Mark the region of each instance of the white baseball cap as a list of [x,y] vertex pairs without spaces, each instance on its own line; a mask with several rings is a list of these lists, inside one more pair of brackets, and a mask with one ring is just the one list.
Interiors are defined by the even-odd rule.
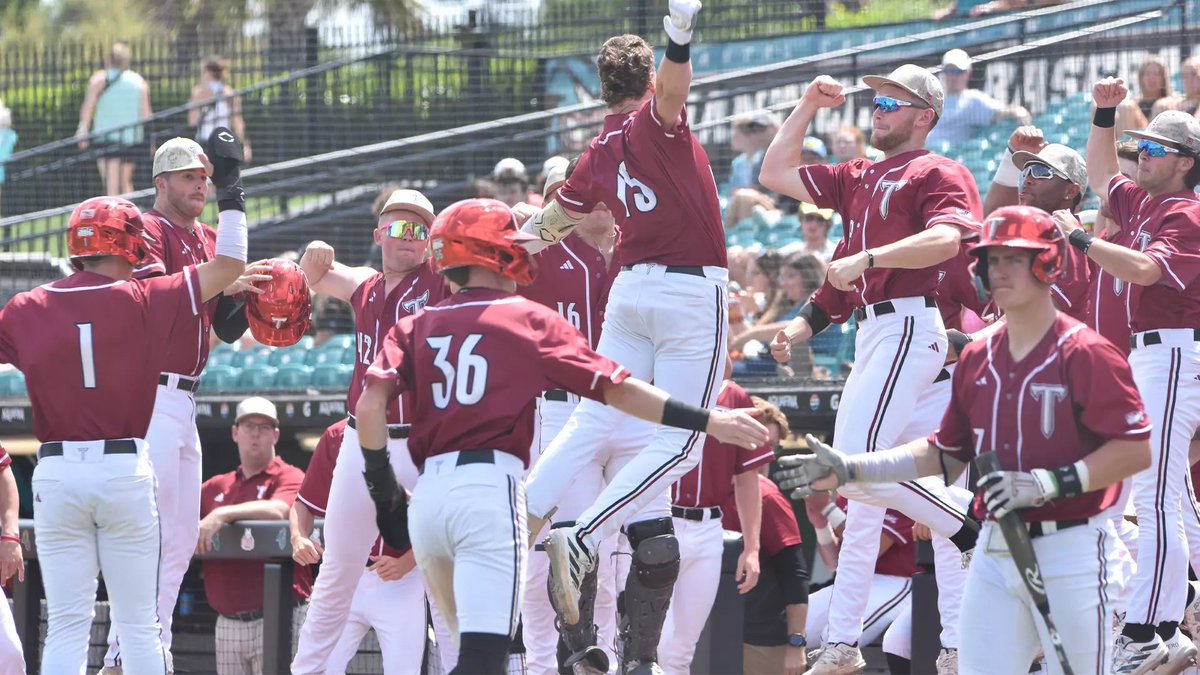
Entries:
[[527,173],[525,165],[519,159],[508,157],[500,160],[495,166],[492,173],[493,178],[499,178],[506,175],[515,175],[522,178],[527,178]]
[[972,61],[967,52],[961,49],[951,49],[944,54],[941,62],[943,66],[950,66],[962,70],[971,70]]
[[203,169],[207,172],[205,165],[200,159],[200,155],[204,153],[203,148],[194,140],[181,137],[177,137],[169,140],[159,147],[155,153],[153,163],[153,176],[156,177],[163,173],[180,171],[192,169]]
[[569,162],[562,164],[556,164],[550,167],[545,176],[545,183],[543,189],[543,199],[549,199],[550,194],[564,183],[567,177],[567,170]]
[[570,161],[568,158],[560,155],[556,155],[548,158],[544,161],[542,168],[542,175],[548,175],[553,171],[555,167],[560,167],[564,170]]
[[886,76],[878,75],[869,75],[862,78],[864,83],[875,91],[879,91],[881,87],[889,84],[901,88],[926,103],[936,114],[940,118],[943,112],[944,100],[944,90],[940,80],[926,69],[913,64],[905,64],[898,67]]
[[398,189],[393,191],[382,208],[379,215],[395,210],[409,210],[424,216],[431,225],[435,218],[433,205],[420,191],[409,189]]
[[278,425],[278,420],[276,406],[268,400],[262,397],[250,397],[240,402],[236,409],[235,425],[240,423],[243,418],[253,415],[257,415],[265,417]]

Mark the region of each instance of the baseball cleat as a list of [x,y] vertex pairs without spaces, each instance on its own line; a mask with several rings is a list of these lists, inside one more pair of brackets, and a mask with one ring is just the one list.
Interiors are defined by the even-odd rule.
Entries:
[[104,666],[96,675],[123,675],[123,666]]
[[1200,593],[1197,592],[1191,603],[1189,603],[1185,609],[1185,614],[1184,619],[1181,625],[1193,640],[1200,640]]
[[1137,642],[1125,635],[1121,635],[1117,639],[1114,646],[1114,654],[1111,671],[1112,675],[1145,675],[1166,662],[1169,655],[1168,648],[1157,635],[1147,642]]
[[1195,665],[1198,650],[1192,642],[1177,629],[1174,635],[1164,643],[1168,651],[1168,655],[1165,663],[1152,671],[1153,675],[1176,675]]
[[818,658],[804,675],[858,675],[864,671],[867,665],[858,647],[842,643],[833,643],[824,646]]
[[935,664],[937,675],[958,675],[958,653],[957,649],[951,649],[943,648],[936,660]]
[[549,562],[550,591],[553,597],[553,605],[562,611],[561,621],[573,625],[578,623],[580,618],[579,602],[584,575],[596,567],[597,561],[596,557],[586,549],[575,535],[575,529],[571,527],[553,528],[543,543]]
[[565,661],[563,667],[568,670],[574,675],[606,675],[609,671],[609,660],[606,652],[598,647],[590,647],[585,650],[574,654]]

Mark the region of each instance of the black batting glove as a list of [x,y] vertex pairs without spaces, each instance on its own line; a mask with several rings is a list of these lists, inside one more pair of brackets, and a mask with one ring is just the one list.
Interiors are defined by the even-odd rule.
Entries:
[[217,127],[210,135],[207,144],[206,153],[213,166],[213,172],[211,179],[216,189],[219,210],[234,210],[245,211],[245,200],[240,173],[240,168],[244,158],[243,147],[231,130],[226,127]]
[[[377,527],[384,542],[390,547],[399,551],[409,548],[410,544],[407,527],[407,498],[405,493],[397,484],[390,464],[386,463],[382,466],[369,466],[363,473],[369,494],[375,506]],[[372,451],[381,454],[386,457],[386,452]]]

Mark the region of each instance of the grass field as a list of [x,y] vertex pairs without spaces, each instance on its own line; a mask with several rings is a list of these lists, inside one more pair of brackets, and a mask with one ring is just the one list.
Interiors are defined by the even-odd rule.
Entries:
[[828,30],[843,29],[930,19],[934,11],[949,4],[944,0],[863,0],[864,8],[857,12],[849,12],[842,4],[835,4],[830,10],[826,20],[826,26]]

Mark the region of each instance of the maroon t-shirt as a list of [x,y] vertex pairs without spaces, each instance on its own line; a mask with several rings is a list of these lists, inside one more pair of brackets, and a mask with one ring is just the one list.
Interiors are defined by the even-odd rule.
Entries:
[[[888,509],[885,513],[881,534],[892,541],[892,545],[878,556],[875,567],[875,574],[893,576],[910,577],[919,572],[915,562],[916,546],[912,531],[914,522],[899,511]],[[839,494],[835,499],[836,504],[844,513],[848,508],[848,501]]]
[[[1007,326],[1000,329],[986,341],[974,341],[963,350],[952,380],[952,398],[939,428],[929,440],[955,459],[968,463],[979,452],[996,451],[1005,470],[1028,472],[1035,468],[1054,469],[1081,459],[1111,439],[1140,440],[1149,438],[1151,427],[1125,358],[1110,343],[1078,321],[1059,313],[1054,324],[1034,349],[1019,362],[1014,362],[1009,352]],[[1083,519],[1097,514],[1117,501],[1121,483],[1073,498],[1056,500],[1042,507],[1020,511],[1026,521]],[[976,499],[975,510],[979,517],[986,515],[981,500]]]
[[[707,436],[701,462],[672,485],[672,504],[689,508],[723,506],[734,496],[733,477],[774,461],[774,450],[769,444],[752,450],[722,443],[711,436]],[[717,407],[723,409],[752,408],[753,403],[749,395],[738,385],[729,379],[722,383],[717,400]]]
[[[843,221],[845,246],[834,252],[834,260],[895,242],[939,224],[951,225],[973,234],[978,232],[982,208],[977,187],[971,174],[962,164],[924,150],[905,153],[877,162],[860,158],[836,165],[806,165],[799,167],[799,173],[816,206],[838,210]],[[854,293],[856,305],[863,306],[895,298],[918,296],[933,297],[938,284],[939,267],[932,266],[917,270],[876,268],[867,270]]]
[[[197,221],[192,231],[173,225],[165,216],[152,209],[142,215],[144,230],[143,239],[148,253],[142,264],[135,269],[133,276],[138,279],[180,273],[186,266],[202,264],[215,258],[215,230]],[[209,355],[209,335],[212,317],[216,304],[216,297],[205,304],[205,309],[188,326],[181,326],[173,334],[164,371],[198,378]]]
[[[438,303],[450,293],[443,276],[432,268],[432,263],[427,261],[405,276],[391,291],[387,292],[383,273],[378,273],[365,281],[352,293],[351,302],[355,318],[356,355],[353,374],[347,397],[347,410],[352,415],[358,399],[366,385],[366,371],[377,356],[380,342],[391,328],[400,318],[418,313],[426,306]],[[412,406],[402,397],[388,407],[387,424],[412,423]]]
[[1173,193],[1152,197],[1132,180],[1123,176],[1116,176],[1110,184],[1108,203],[1114,217],[1124,230],[1133,230],[1133,246],[1146,254],[1159,266],[1163,276],[1157,283],[1132,290],[1137,296],[1130,318],[1130,328],[1133,333],[1159,329],[1183,328],[1200,329],[1200,198],[1192,191]]
[[[771,558],[789,546],[799,545],[802,541],[795,515],[791,504],[771,479],[760,475],[759,482],[762,504],[760,551],[763,558]],[[740,520],[733,497],[731,495],[722,507],[723,511],[722,520],[724,529],[738,532],[742,531]]]
[[[319,440],[305,472],[296,498],[318,516],[325,516],[334,471],[342,443],[348,419],[342,419],[326,429]],[[397,551],[386,546],[378,536],[369,555],[386,555],[392,557],[399,557],[408,551]]]
[[551,309],[519,296],[492,289],[465,289],[420,314],[401,319],[387,335],[366,378],[386,383],[392,396],[408,393],[417,423],[407,442],[415,464],[422,468],[426,458],[455,451],[493,449],[513,454],[528,464],[533,432],[535,396],[548,389],[563,389],[603,403],[605,382],[620,383],[629,375],[623,367],[593,351],[582,334]]
[[571,211],[590,212],[598,202],[605,201],[622,228],[617,253],[621,266],[652,262],[666,265],[727,267],[725,240],[716,185],[707,154],[688,126],[685,106],[675,124],[659,119],[653,96],[636,111],[627,115],[607,115],[603,131],[591,142],[570,177],[558,192],[557,199]]
[[89,272],[78,272],[66,278],[17,295],[0,310],[0,363],[11,363],[24,373],[32,407],[34,435],[41,441],[88,441],[145,437],[153,409],[160,372],[164,371],[171,345],[180,333],[189,332],[205,309],[201,301],[199,279],[195,267],[186,267],[182,273],[143,280],[119,281]]
[[609,291],[619,269],[614,256],[611,264],[606,263],[601,252],[587,243],[576,233],[572,233],[558,245],[545,248],[537,254],[538,272],[531,284],[518,288],[518,294],[555,310],[585,336],[593,350],[598,344]]
[[[203,483],[201,498],[201,519],[218,507],[264,500],[277,500],[291,507],[304,476],[301,470],[275,457],[265,470],[248,478],[244,476],[240,467],[232,472],[215,476]],[[263,609],[263,574],[264,562],[247,560],[203,560],[202,572],[206,596],[211,607],[219,614],[226,616]],[[311,595],[312,577],[310,567],[296,564],[293,568],[293,595],[298,603]]]

